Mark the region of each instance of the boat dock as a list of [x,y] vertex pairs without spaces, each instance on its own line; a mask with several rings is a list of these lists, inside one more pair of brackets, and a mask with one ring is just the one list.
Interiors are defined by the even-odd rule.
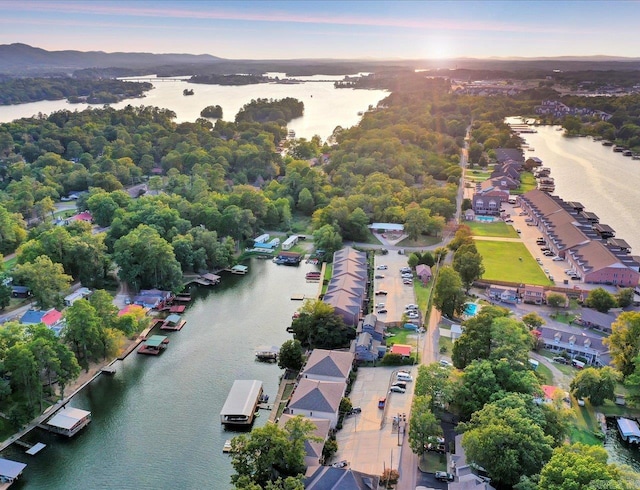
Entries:
[[235,380],[220,413],[221,423],[226,426],[250,426],[253,422],[257,408],[262,396],[262,381],[258,380]]
[[246,266],[240,265],[236,265],[229,269],[229,270],[232,274],[243,275],[245,275],[248,271],[248,267]]
[[210,287],[216,285],[220,282],[221,278],[220,276],[212,273],[207,273],[198,276],[194,278],[190,278],[186,284],[190,284],[194,283],[200,286]]
[[257,360],[259,361],[272,362],[276,362],[279,354],[279,348],[276,346],[260,346],[256,348],[255,355]]
[[628,443],[636,444],[640,444],[640,428],[635,420],[619,417],[616,421],[620,435],[623,440]]
[[179,315],[175,314],[171,314],[162,322],[160,326],[160,330],[176,331],[180,331],[186,323],[186,321],[182,319]]
[[107,365],[109,366],[105,366],[99,371],[102,373],[110,375],[114,375],[116,372],[116,368],[112,365]]
[[68,437],[72,437],[89,424],[91,420],[91,412],[73,407],[66,407],[59,411],[45,423],[40,425],[40,427],[51,432],[64,435]]
[[159,355],[162,351],[166,349],[169,340],[167,336],[159,335],[153,335],[147,339],[143,342],[141,347],[136,351],[140,354],[153,355]]

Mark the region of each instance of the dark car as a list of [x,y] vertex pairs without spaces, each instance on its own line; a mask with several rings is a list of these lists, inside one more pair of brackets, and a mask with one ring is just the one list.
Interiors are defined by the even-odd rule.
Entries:
[[377,274],[373,277],[376,279],[383,279],[385,277],[384,274]]
[[382,309],[377,310],[377,314],[385,314],[387,313],[387,309],[384,308]]
[[385,290],[377,290],[375,293],[375,295],[386,295],[389,293]]
[[437,471],[435,474],[435,478],[440,481],[447,481],[449,482],[454,481],[454,475],[443,471]]

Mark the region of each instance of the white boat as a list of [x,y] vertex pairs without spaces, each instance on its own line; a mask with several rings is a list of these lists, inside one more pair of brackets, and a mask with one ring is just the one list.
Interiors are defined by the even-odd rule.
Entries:
[[231,452],[232,447],[231,442],[231,440],[226,440],[223,447],[223,453],[227,453]]

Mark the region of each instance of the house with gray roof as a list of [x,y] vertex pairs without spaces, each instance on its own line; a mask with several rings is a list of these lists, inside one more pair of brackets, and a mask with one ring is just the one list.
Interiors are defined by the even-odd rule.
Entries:
[[611,333],[612,329],[611,326],[618,316],[610,313],[602,313],[590,308],[581,308],[579,317],[576,322],[583,326],[600,330]]
[[300,375],[305,378],[324,381],[342,382],[344,383],[349,376],[353,365],[354,355],[349,352],[320,349],[314,349],[308,359]]
[[289,403],[284,413],[292,415],[302,415],[310,418],[314,417],[329,420],[331,429],[335,429],[338,419],[338,414],[340,403],[345,393],[346,387],[346,383],[342,382],[321,381],[305,378],[301,378],[293,393]]
[[332,277],[328,284],[326,292],[323,297],[323,302],[332,306],[337,314],[341,316],[347,325],[357,325],[361,317],[363,303],[366,296],[366,289],[368,268],[365,254],[350,247],[346,247],[334,253],[334,257]]
[[304,483],[305,490],[377,490],[379,485],[379,476],[375,475],[370,475],[353,470],[349,468],[335,468],[328,466],[319,466],[316,468],[310,468]]
[[539,327],[540,336],[545,348],[558,353],[565,352],[569,354],[572,359],[578,356],[586,358],[588,364],[599,366],[609,365],[610,359],[608,347],[603,344],[603,337],[593,333],[579,329],[571,329],[571,331],[563,331],[546,327]]

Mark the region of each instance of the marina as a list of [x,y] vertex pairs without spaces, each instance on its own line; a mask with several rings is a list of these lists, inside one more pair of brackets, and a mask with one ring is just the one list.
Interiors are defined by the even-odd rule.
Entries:
[[258,380],[235,380],[220,413],[221,423],[226,426],[236,426],[249,427],[253,422],[257,410],[263,394],[262,382]]

